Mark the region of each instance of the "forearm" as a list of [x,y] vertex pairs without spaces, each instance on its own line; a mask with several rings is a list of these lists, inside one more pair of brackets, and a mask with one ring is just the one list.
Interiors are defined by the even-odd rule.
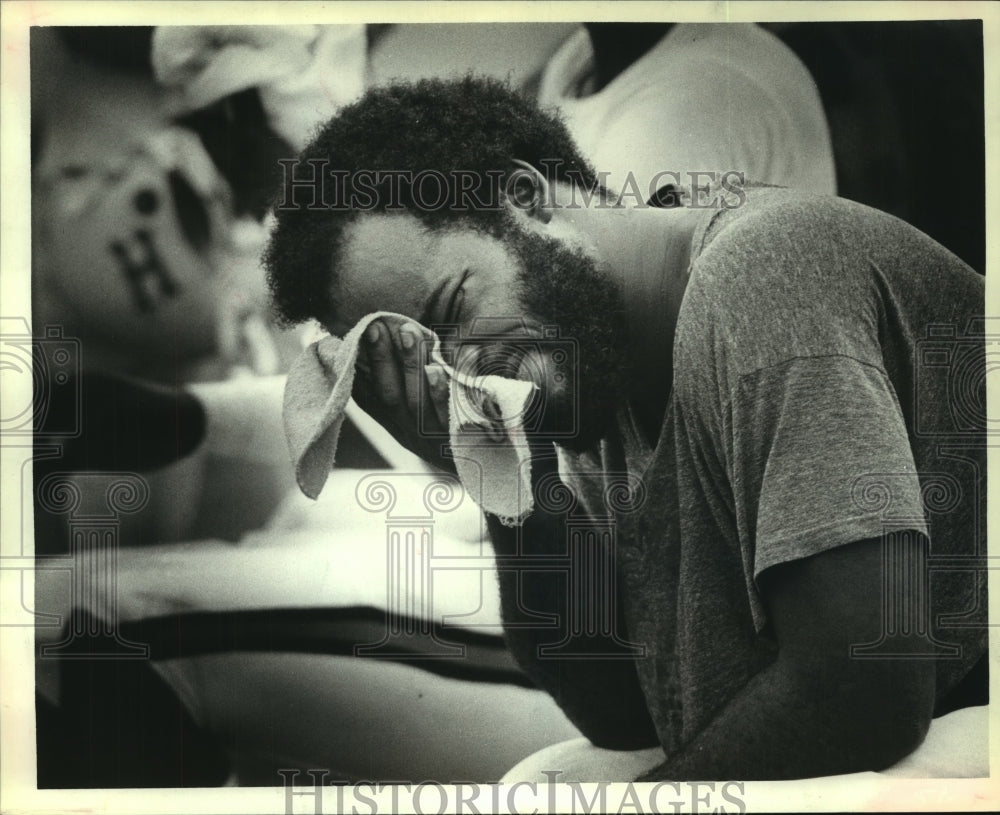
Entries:
[[[657,744],[657,739],[638,680],[634,659],[603,657],[614,644],[610,636],[573,635],[570,623],[569,586],[572,559],[580,554],[569,545],[564,515],[547,512],[536,503],[535,509],[519,529],[505,527],[494,517],[486,516],[497,556],[502,610],[507,642],[515,658],[530,677],[554,698],[574,724],[596,745],[616,749],[633,749]],[[618,634],[623,634],[621,608],[607,609],[604,604],[615,602],[616,593],[589,592],[586,598],[593,619],[609,618],[618,622]],[[540,649],[558,645],[575,656],[540,654]],[[534,468],[536,479],[547,467],[552,470],[554,463],[543,463]],[[545,559],[559,565],[547,569],[539,568],[539,561]]]
[[756,675],[698,734],[668,760],[639,780],[702,780],[713,779],[770,780],[804,778],[884,769],[915,749],[923,739],[933,703],[933,682],[917,676],[929,668],[908,660],[843,660],[780,659]]

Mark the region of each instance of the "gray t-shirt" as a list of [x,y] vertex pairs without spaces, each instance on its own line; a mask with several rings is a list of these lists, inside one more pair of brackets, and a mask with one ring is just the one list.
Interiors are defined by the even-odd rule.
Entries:
[[[937,655],[938,697],[941,701],[986,650],[985,509],[984,279],[943,248],[899,219],[852,202],[776,188],[750,188],[744,206],[707,214],[694,239],[691,275],[676,330],[673,392],[658,441],[641,474],[647,498],[641,509],[618,517],[617,558],[628,639],[646,647],[646,656],[636,660],[640,683],[663,746],[669,751],[689,739],[776,654],[756,579],[768,567],[890,532],[927,535],[931,543],[926,604],[906,605],[886,597],[886,632],[922,638],[922,652]],[[892,656],[893,637],[862,644],[858,658]],[[920,570],[886,552],[887,569],[909,569],[919,587]]]

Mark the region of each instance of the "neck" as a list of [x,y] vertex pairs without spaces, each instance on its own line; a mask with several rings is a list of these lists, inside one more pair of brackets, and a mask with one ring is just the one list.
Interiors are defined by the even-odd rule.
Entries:
[[560,209],[560,213],[588,245],[584,247],[596,256],[598,263],[619,285],[623,298],[631,346],[629,351],[633,366],[633,385],[630,400],[641,425],[652,440],[656,438],[671,388],[674,329],[687,283],[693,233],[704,214],[704,209],[677,208],[671,209],[629,207]]

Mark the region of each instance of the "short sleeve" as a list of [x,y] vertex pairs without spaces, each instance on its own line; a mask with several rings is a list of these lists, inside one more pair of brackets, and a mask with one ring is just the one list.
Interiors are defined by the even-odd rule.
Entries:
[[[757,625],[763,620],[756,582],[762,572],[778,564],[805,558],[841,545],[882,536],[889,528],[928,534],[921,498],[921,485],[901,402],[912,403],[912,394],[897,393],[896,387],[914,387],[905,374],[890,380],[885,341],[889,308],[869,244],[881,235],[871,229],[872,218],[847,202],[766,189],[753,192],[743,208],[717,215],[696,258],[678,318],[674,352],[674,403],[681,436],[678,440],[680,476],[694,522],[688,524],[692,545],[710,535],[726,540],[732,556],[738,556]],[[893,357],[894,371],[906,371],[906,357]]]
[[893,386],[879,367],[843,355],[795,358],[739,377],[730,406],[731,429],[724,452],[730,471],[732,494],[741,548],[751,547],[754,578],[773,565],[813,555],[846,543],[881,536],[888,523],[897,529],[903,526],[928,534],[920,497],[920,487],[903,417]]

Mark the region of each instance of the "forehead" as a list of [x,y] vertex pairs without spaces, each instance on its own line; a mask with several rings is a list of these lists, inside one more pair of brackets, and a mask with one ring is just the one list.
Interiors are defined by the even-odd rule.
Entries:
[[412,215],[374,213],[356,218],[344,231],[337,271],[345,289],[349,290],[367,278],[382,278],[382,273],[411,276],[425,269],[439,248],[440,236]]
[[346,227],[335,264],[332,301],[337,304],[336,312],[327,327],[336,334],[342,334],[367,314],[376,311],[394,311],[418,319],[431,293],[443,277],[461,273],[470,268],[503,278],[515,263],[506,247],[497,239],[465,226],[432,229],[411,214],[370,213],[359,216]]

